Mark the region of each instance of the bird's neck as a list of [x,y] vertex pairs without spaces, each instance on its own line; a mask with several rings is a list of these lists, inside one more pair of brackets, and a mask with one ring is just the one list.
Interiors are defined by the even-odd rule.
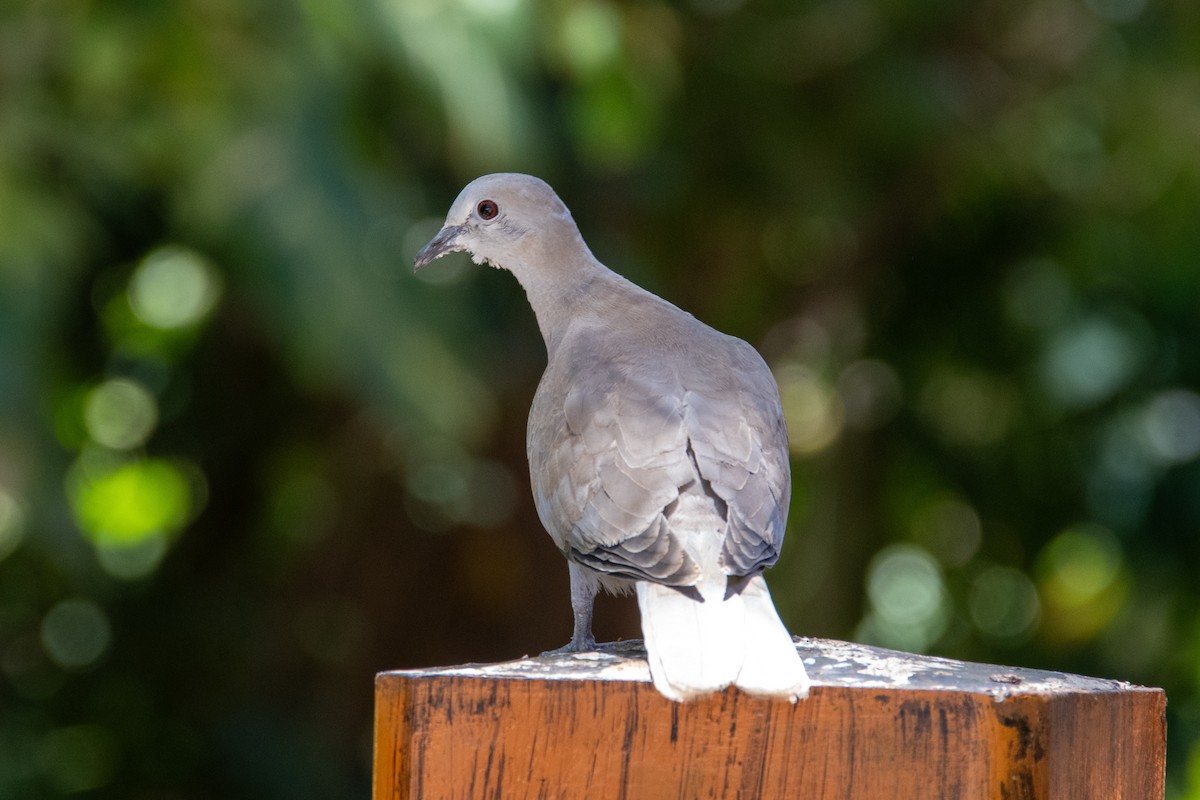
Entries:
[[598,287],[618,277],[593,257],[589,250],[580,242],[581,248],[567,253],[550,254],[527,261],[522,259],[508,266],[524,289],[535,315],[549,354],[552,356],[570,324],[587,304],[587,299]]

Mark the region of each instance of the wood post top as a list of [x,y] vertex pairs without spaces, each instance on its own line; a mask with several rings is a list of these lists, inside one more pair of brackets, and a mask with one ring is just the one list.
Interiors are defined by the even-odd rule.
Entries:
[[[1088,677],[1062,672],[968,662],[827,639],[794,637],[813,687],[941,691],[988,695],[999,701],[1016,696],[1134,692],[1162,693],[1161,689],[1140,686],[1123,681]],[[388,671],[379,674],[378,679],[448,677],[493,679],[618,681],[651,682],[642,641],[630,640],[606,645],[604,650],[583,653],[527,657],[505,662]]]

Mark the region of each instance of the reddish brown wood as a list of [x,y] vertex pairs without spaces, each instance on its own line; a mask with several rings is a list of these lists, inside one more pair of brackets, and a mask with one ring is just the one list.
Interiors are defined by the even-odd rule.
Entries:
[[732,689],[689,704],[676,704],[660,696],[649,683],[631,680],[494,677],[447,671],[382,673],[376,681],[375,800],[406,798],[833,798],[848,800],[935,798],[1150,800],[1163,797],[1165,695],[1159,690],[1085,679],[1047,684],[992,671],[979,687],[873,686],[821,677],[808,699],[797,703],[752,697]]

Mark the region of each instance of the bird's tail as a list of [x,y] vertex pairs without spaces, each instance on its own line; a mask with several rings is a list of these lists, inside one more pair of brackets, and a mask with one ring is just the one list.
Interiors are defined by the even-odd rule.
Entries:
[[808,695],[809,680],[791,637],[778,616],[761,574],[745,580],[740,591],[727,593],[724,580],[701,584],[693,595],[669,587],[642,581],[636,583],[643,632],[652,678],[657,689],[671,700],[684,701],[734,685],[750,693],[799,699]]

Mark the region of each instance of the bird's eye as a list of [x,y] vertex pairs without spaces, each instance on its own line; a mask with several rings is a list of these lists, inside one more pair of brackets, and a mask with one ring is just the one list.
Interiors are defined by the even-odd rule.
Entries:
[[477,206],[476,210],[479,216],[484,220],[492,220],[498,213],[498,206],[493,200],[482,200]]

